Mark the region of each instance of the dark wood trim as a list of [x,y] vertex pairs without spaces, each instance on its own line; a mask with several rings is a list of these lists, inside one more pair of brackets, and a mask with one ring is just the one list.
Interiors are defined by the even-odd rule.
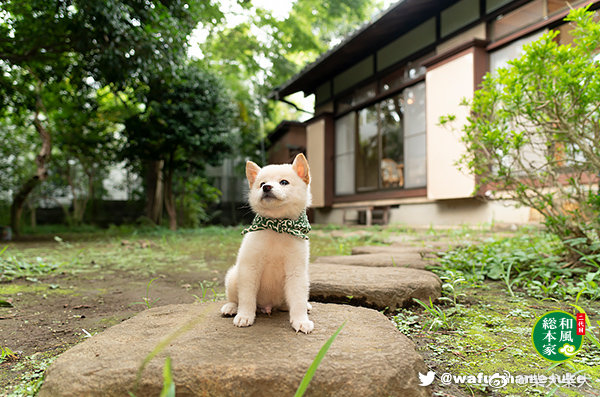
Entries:
[[329,112],[323,112],[303,122],[302,122],[305,126],[309,124],[311,124],[319,120],[328,116],[333,116],[333,113]]
[[333,203],[335,180],[334,181],[335,145],[335,127],[333,114],[329,113],[324,115],[325,127],[325,143],[324,154],[325,155],[324,164],[325,168],[324,173],[324,203],[326,207],[330,207]]
[[489,70],[489,55],[484,47],[474,47],[474,88],[475,90],[479,89],[484,77]]
[[436,44],[440,42],[441,40],[441,10],[438,10],[437,14],[435,16],[435,28],[436,30],[435,35],[436,39]]
[[423,66],[424,66],[429,70],[433,69],[446,63],[463,55],[473,48],[486,48],[489,43],[488,40],[474,39],[469,41],[455,47],[441,54],[432,57],[423,62]]
[[[414,53],[400,61],[380,71],[374,71],[374,74],[354,85],[340,92],[331,98],[334,103],[341,98],[350,94],[357,89],[376,82],[379,90],[379,80],[380,80],[396,70],[405,66],[409,63],[435,51],[437,42]],[[350,109],[335,115],[340,116],[350,111]],[[356,106],[358,108],[362,108],[366,102]],[[409,81],[407,85],[403,85],[404,88],[409,85],[414,84]],[[418,82],[419,78],[410,81]]]
[[[406,88],[415,85],[424,81],[426,76],[422,75],[414,79],[408,80],[397,87],[391,90],[387,91],[383,93],[379,93],[374,97],[364,102],[354,106],[347,109],[342,112],[335,114],[335,118],[339,118],[344,116],[351,112],[355,112],[364,108],[371,106],[376,103],[398,94],[400,92]],[[379,87],[377,87],[378,92],[379,91]]]
[[[524,28],[489,44],[486,49],[489,52],[499,49],[523,37],[531,34],[535,32],[546,28],[551,29],[562,24],[565,17],[569,14],[570,10],[568,9]],[[593,10],[600,7],[600,0],[589,0],[579,4],[574,8],[580,8],[591,4],[592,5],[591,9]]]
[[337,204],[342,203],[350,203],[360,201],[375,200],[398,199],[402,198],[427,197],[427,188],[415,188],[413,189],[392,190],[384,191],[377,191],[373,192],[349,195],[339,196],[334,197],[333,203]]

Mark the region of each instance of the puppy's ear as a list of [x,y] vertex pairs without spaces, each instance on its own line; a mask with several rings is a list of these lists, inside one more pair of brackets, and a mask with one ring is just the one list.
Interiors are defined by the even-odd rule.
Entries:
[[310,176],[308,163],[304,155],[300,152],[295,158],[292,165],[293,168],[296,173],[306,184],[310,184]]
[[261,168],[255,163],[251,161],[247,161],[246,164],[246,174],[250,189],[253,185],[256,179],[257,174],[260,172]]

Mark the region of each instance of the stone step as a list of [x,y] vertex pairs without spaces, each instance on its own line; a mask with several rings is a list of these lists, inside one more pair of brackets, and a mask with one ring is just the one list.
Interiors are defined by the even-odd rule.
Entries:
[[423,269],[428,265],[434,264],[433,262],[427,261],[422,258],[420,254],[415,252],[411,253],[381,253],[357,255],[333,256],[316,257],[315,263],[339,264],[340,265],[371,267],[400,267],[418,269]]
[[431,252],[431,249],[425,247],[409,246],[391,246],[359,246],[352,248],[351,254],[354,255],[380,254],[382,253],[389,254],[389,253],[402,255],[403,254],[418,254],[422,257],[422,253],[426,253]]
[[428,271],[397,267],[383,267],[373,268],[361,266],[352,266],[336,264],[314,263],[310,265],[310,298],[314,301],[343,303],[368,307],[393,310],[411,304],[415,298],[425,301],[438,298],[441,294],[441,280],[434,274]]
[[[307,396],[431,396],[431,388],[419,386],[418,372],[425,374],[428,370],[412,342],[397,330],[385,316],[374,310],[344,305],[314,303],[310,317],[316,325],[312,334],[295,334],[289,323],[287,312],[275,312],[270,317],[259,314],[254,325],[247,328],[237,328],[232,323],[232,319],[221,317],[219,309],[223,302],[201,304],[171,305],[150,309],[75,346],[60,356],[48,370],[39,397],[74,396],[127,396],[130,391],[137,396],[159,396],[162,387],[164,362],[167,356],[171,357],[177,396],[292,396],[309,366],[326,340],[346,321],[345,326],[322,361],[306,393]],[[135,388],[137,371],[145,357],[165,338],[195,319],[196,323],[190,329],[171,342],[162,353],[150,361],[143,373],[139,387]]]

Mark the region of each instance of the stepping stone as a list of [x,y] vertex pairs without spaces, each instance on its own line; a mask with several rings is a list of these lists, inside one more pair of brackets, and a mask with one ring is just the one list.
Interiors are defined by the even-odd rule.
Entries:
[[376,254],[353,255],[337,256],[325,256],[316,258],[315,263],[320,263],[335,264],[353,266],[376,267],[408,267],[418,269],[424,269],[426,265],[431,265],[434,263],[423,260],[419,253],[406,253],[402,254],[388,253],[378,253]]
[[372,268],[361,266],[351,266],[336,264],[314,263],[310,265],[310,299],[314,301],[343,303],[381,309],[395,310],[413,303],[413,298],[425,301],[438,298],[441,294],[441,281],[436,275],[428,271],[397,267],[388,267]]
[[[449,250],[453,248],[453,247],[465,245],[466,244],[448,241],[426,241],[428,240],[412,244],[393,242],[391,244],[390,247],[402,248],[403,247],[409,247],[407,246],[418,248],[425,252],[441,252]],[[388,240],[387,243],[390,243]]]
[[[291,327],[286,312],[275,312],[270,317],[258,314],[255,325],[247,328],[234,327],[231,318],[220,317],[219,309],[223,302],[203,304],[171,305],[150,309],[75,346],[60,356],[47,371],[39,397],[70,396],[127,396],[129,391],[138,396],[157,396],[161,393],[163,378],[162,370],[167,356],[172,359],[172,370],[177,396],[292,396],[320,348],[342,323],[347,322],[319,366],[306,392],[306,396],[431,396],[431,388],[419,386],[418,373],[426,373],[428,369],[411,341],[396,329],[383,314],[370,309],[341,305],[314,303],[310,318],[316,324],[312,334],[296,334]],[[161,341],[187,324],[189,330],[170,342],[163,352],[150,361],[142,375],[139,387],[135,388],[137,371],[144,359]]]
[[421,253],[429,252],[430,248],[422,247],[402,245],[400,246],[358,246],[353,248],[351,252],[352,255],[379,254],[396,254],[400,255],[409,254],[417,254],[421,255]]

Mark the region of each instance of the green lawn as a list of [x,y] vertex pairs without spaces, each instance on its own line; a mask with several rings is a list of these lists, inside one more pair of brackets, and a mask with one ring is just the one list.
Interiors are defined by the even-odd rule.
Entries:
[[[560,244],[551,237],[531,228],[517,233],[494,233],[484,229],[421,230],[417,232],[403,227],[342,228],[316,226],[311,234],[311,259],[325,255],[349,255],[353,246],[384,244],[389,237],[401,234],[416,238],[411,244],[422,245],[426,241],[447,241],[463,247],[433,261],[431,269],[444,280],[444,298],[434,303],[423,302],[427,309],[418,304],[394,313],[387,313],[398,328],[416,343],[427,364],[438,374],[471,375],[509,372],[513,376],[537,373],[555,374],[576,373],[589,378],[582,390],[575,387],[547,387],[513,384],[499,389],[470,385],[441,386],[437,379],[432,388],[437,395],[565,395],[599,395],[600,351],[588,336],[582,351],[571,361],[554,367],[534,351],[530,340],[532,327],[537,317],[555,308],[576,313],[572,304],[576,303],[588,313],[595,328],[600,308],[597,299],[600,294],[596,281],[597,268],[570,265],[562,260]],[[0,300],[15,307],[0,307],[0,346],[6,349],[0,356],[0,390],[7,390],[6,395],[33,395],[52,359],[70,346],[153,305],[223,299],[223,274],[234,262],[241,239],[241,227],[211,227],[173,232],[162,229],[138,229],[123,227],[106,231],[83,229],[77,232],[46,229],[22,242],[8,244],[0,256]],[[36,329],[62,336],[49,341],[46,335]]]

